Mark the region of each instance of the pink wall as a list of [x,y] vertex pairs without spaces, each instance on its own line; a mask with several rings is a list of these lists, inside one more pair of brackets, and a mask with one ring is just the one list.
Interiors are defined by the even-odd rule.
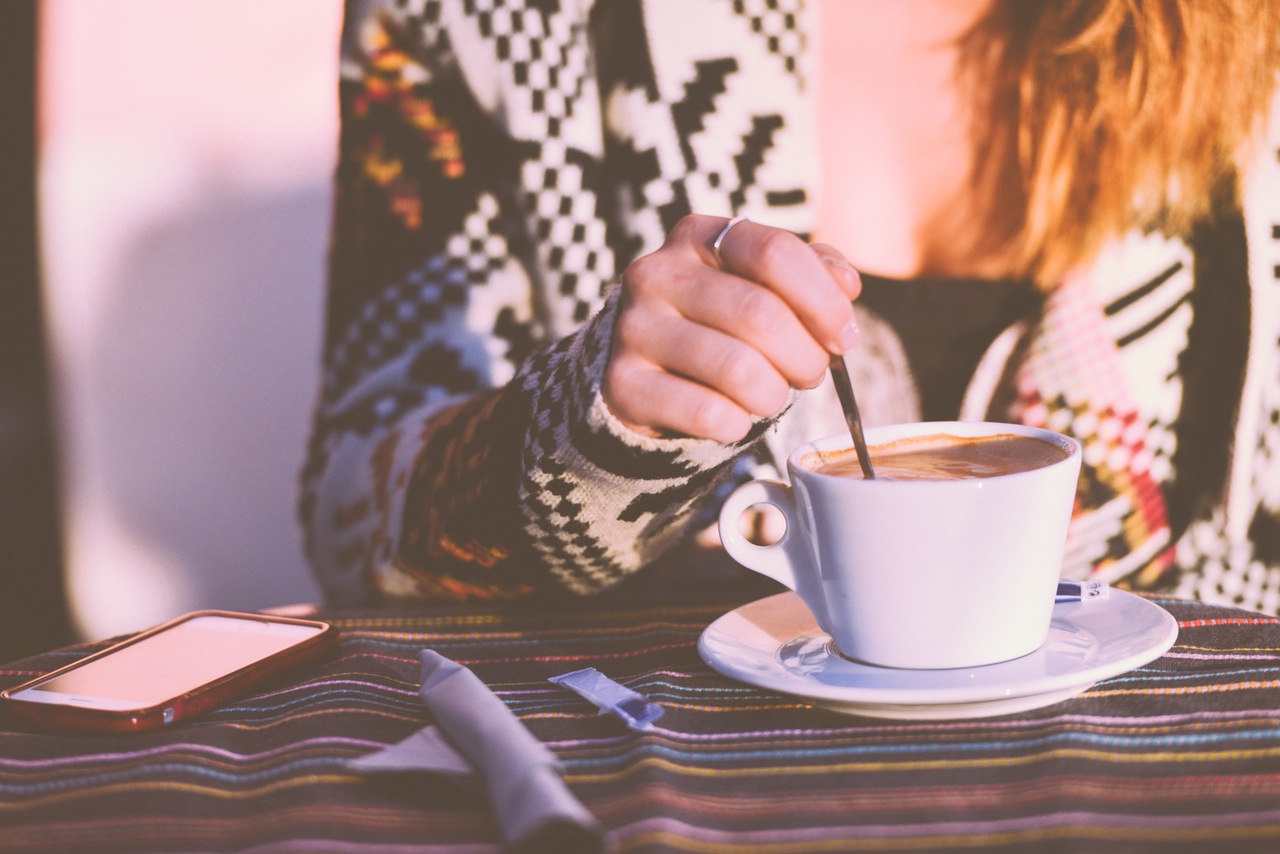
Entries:
[[42,8],[41,175],[43,248],[66,477],[69,578],[77,618],[88,637],[135,629],[195,607],[264,607],[316,596],[299,549],[293,501],[316,375],[330,178],[336,141],[336,73],[342,0],[45,0]]

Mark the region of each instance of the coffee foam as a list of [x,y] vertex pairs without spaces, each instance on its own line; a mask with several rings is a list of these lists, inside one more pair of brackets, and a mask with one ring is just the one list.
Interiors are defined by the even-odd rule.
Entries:
[[[1056,444],[1038,438],[1009,433],[969,437],[941,434],[906,437],[869,448],[877,479],[896,481],[935,481],[994,477],[1040,468],[1066,459],[1068,452]],[[816,451],[803,456],[800,463],[809,470],[824,474],[862,479],[862,472],[854,448],[832,451]]]

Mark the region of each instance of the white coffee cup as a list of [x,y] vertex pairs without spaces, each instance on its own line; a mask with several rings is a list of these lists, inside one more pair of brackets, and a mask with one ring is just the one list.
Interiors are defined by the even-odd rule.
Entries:
[[[719,531],[727,552],[742,565],[777,580],[798,594],[842,656],[891,668],[936,669],[981,666],[1017,658],[1038,649],[1047,638],[1081,463],[1081,447],[1075,440],[1047,430],[1008,424],[961,422],[925,422],[868,429],[866,442],[873,447],[912,437],[940,434],[962,437],[1010,434],[1040,439],[1062,450],[1064,457],[1041,467],[988,477],[945,480],[868,480],[817,472],[801,463],[808,456],[851,447],[847,433],[801,445],[787,460],[791,484],[759,479],[738,487],[725,502],[719,516]],[[757,504],[773,505],[786,517],[786,531],[776,543],[756,546],[743,535],[740,518]]]

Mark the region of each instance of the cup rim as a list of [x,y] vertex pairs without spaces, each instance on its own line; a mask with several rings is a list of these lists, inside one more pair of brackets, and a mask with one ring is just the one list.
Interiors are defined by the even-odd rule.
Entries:
[[878,488],[974,488],[982,483],[1026,476],[1072,463],[1083,455],[1082,445],[1077,439],[1049,429],[1014,423],[979,421],[920,421],[866,428],[865,437],[869,446],[888,440],[943,433],[964,437],[1010,433],[1049,441],[1068,452],[1063,459],[1032,469],[979,478],[947,480],[920,480],[898,481],[853,478],[816,471],[801,464],[800,459],[808,453],[854,448],[848,432],[832,434],[801,444],[789,454],[787,464],[792,473],[851,484],[873,484]]

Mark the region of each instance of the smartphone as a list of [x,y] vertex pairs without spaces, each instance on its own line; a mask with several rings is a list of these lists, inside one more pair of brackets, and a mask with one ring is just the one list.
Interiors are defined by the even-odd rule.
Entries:
[[251,688],[285,671],[331,656],[337,650],[337,632],[330,625],[317,621],[225,611],[197,611],[158,626],[72,664],[0,693],[5,708],[26,720],[47,727],[64,730],[126,732],[156,729],[184,721],[247,693]]

